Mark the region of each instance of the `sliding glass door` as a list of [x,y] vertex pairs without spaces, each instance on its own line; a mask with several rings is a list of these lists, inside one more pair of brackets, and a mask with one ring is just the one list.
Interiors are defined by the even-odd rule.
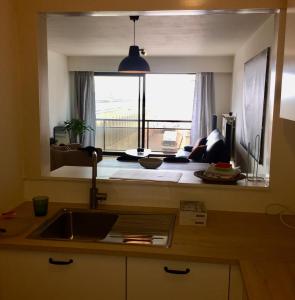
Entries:
[[106,152],[122,152],[126,150],[139,147],[148,148],[155,152],[174,153],[183,146],[189,144],[189,140],[191,124],[195,82],[195,74],[161,74],[131,75],[116,73],[106,74],[96,73],[95,80],[96,112],[96,146],[101,148]]
[[141,81],[139,76],[129,76],[117,74],[113,75],[95,75],[95,82],[96,114],[96,147],[100,147],[105,151],[124,151],[131,148],[137,148],[138,146],[139,122],[138,121],[140,97],[141,93]]
[[146,118],[145,122],[146,134],[146,139],[145,144],[147,148],[150,148],[154,151],[158,151],[166,153],[169,152],[175,153],[179,149],[186,145],[190,145],[190,133],[195,83],[195,74],[146,74]]

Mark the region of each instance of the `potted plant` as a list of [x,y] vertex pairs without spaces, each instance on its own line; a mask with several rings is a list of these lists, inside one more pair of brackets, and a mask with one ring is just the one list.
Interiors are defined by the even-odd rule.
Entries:
[[90,125],[89,127],[84,120],[77,119],[73,118],[73,119],[64,122],[64,126],[66,131],[68,132],[69,136],[70,143],[80,143],[82,142],[82,138],[86,131],[93,131],[93,129]]

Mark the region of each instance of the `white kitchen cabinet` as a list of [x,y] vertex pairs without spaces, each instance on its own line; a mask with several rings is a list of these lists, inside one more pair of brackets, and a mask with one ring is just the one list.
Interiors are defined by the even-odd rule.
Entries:
[[285,40],[284,61],[282,84],[281,104],[280,109],[280,117],[286,119],[295,121],[295,88],[294,90],[295,82],[295,55],[294,57],[295,49],[295,39],[294,35],[295,21],[295,5],[288,4],[287,16],[286,23]]
[[128,258],[127,263],[127,300],[194,300],[198,299],[203,300],[228,300],[229,274],[229,265],[221,264],[201,263],[151,259],[139,258]]
[[[18,300],[22,299],[39,300],[99,300],[109,299],[112,300],[125,300],[125,257],[79,254],[62,254],[46,252],[28,251],[0,250],[0,300]],[[49,263],[50,257],[55,262],[64,262],[70,264],[58,265]]]

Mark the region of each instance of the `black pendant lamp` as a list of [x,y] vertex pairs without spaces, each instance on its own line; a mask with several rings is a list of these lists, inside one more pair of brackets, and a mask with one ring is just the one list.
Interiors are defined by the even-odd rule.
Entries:
[[122,60],[118,68],[119,73],[120,72],[133,73],[145,73],[150,71],[150,68],[148,63],[140,55],[140,51],[139,47],[135,44],[135,22],[139,20],[139,16],[130,16],[130,20],[134,22],[134,45],[129,47],[129,55]]

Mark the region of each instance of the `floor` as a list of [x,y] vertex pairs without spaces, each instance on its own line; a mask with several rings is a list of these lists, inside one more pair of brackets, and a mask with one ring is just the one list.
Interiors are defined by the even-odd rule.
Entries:
[[[197,163],[193,162],[187,163],[169,163],[163,162],[161,166],[157,169],[160,170],[172,170],[191,171],[202,170],[207,168],[208,164],[204,163]],[[105,156],[101,162],[99,162],[98,167],[115,168],[139,169],[143,169],[143,167],[137,162],[123,162],[117,161],[116,157]]]

